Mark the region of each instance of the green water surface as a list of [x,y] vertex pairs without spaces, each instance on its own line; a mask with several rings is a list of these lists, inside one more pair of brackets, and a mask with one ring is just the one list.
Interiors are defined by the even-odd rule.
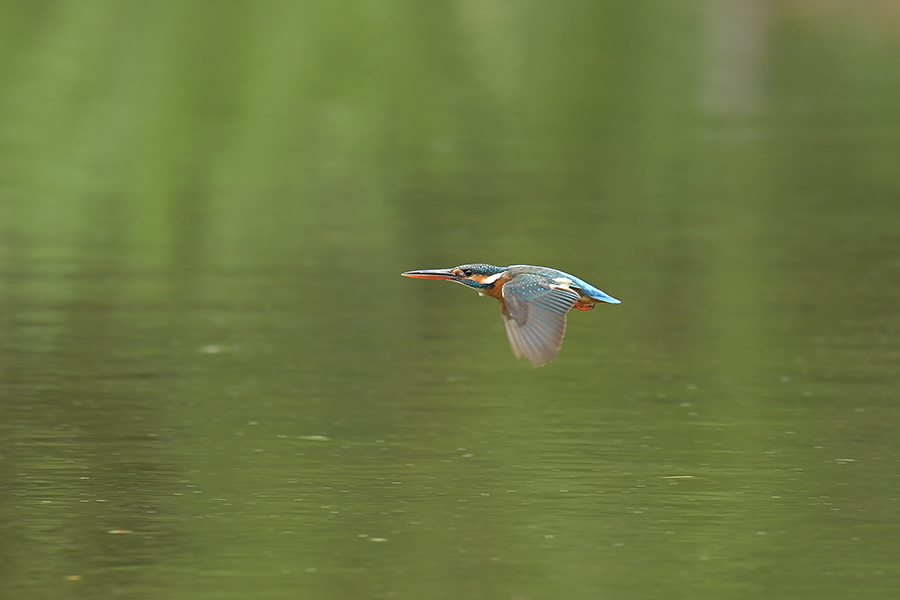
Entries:
[[[900,14],[891,2],[619,1],[147,2],[0,2],[0,598],[321,599],[819,599],[900,597],[900,65]],[[573,273],[623,301],[585,313],[574,310],[559,359],[538,370],[511,355],[496,302],[457,285],[400,278],[400,272],[471,262],[545,264]]]

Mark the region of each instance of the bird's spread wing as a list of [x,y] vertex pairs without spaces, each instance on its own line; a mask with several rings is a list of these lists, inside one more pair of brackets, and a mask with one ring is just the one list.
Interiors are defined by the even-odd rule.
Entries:
[[504,323],[513,352],[517,358],[526,357],[535,366],[541,366],[556,357],[563,339],[566,323],[566,314],[579,299],[579,295],[573,291],[557,286],[553,280],[545,276],[533,274],[523,274],[516,276],[502,287]]

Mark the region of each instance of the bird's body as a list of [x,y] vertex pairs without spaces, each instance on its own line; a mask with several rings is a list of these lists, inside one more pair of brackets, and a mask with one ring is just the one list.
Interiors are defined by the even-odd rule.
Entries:
[[515,265],[501,267],[485,264],[469,264],[447,269],[409,271],[401,274],[408,277],[450,280],[476,289],[479,293],[499,300],[508,337],[514,354],[517,358],[526,357],[535,367],[548,363],[557,355],[565,332],[566,314],[570,309],[589,310],[597,303],[617,304],[621,302],[575,276],[553,268],[528,265]]

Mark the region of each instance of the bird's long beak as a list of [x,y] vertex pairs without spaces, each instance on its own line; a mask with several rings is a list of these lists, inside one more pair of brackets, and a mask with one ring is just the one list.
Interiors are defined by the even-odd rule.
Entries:
[[414,278],[447,280],[457,280],[460,278],[455,274],[453,273],[451,269],[432,269],[428,270],[422,270],[408,271],[401,274],[402,276]]

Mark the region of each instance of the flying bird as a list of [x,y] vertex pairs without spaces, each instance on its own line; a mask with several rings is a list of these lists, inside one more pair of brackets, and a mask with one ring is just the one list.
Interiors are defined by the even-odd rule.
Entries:
[[566,324],[566,313],[573,308],[585,311],[592,309],[596,303],[620,304],[618,300],[577,277],[553,268],[528,265],[515,265],[504,267],[479,263],[461,265],[453,268],[406,271],[403,276],[415,278],[448,280],[468,286],[478,291],[480,295],[486,295],[499,300],[506,330],[515,358],[527,358],[534,367],[541,366],[556,358],[563,340]]

